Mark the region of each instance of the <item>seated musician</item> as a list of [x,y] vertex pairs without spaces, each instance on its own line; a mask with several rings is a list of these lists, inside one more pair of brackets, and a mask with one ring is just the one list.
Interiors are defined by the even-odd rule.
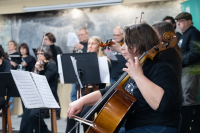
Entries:
[[[87,45],[88,48],[87,52],[95,52],[97,53],[98,57],[102,57],[104,54],[99,45],[99,42],[101,42],[101,39],[97,36],[93,36],[89,39],[88,43],[88,47]],[[86,87],[82,88],[80,92],[80,96],[82,96],[86,95],[92,91],[92,90],[96,90],[100,89],[105,88],[106,84],[105,83],[101,83],[99,84],[87,84]],[[67,118],[67,122],[66,133],[68,133],[72,128],[75,124],[75,120]],[[82,111],[81,110],[80,116],[84,116],[87,111],[93,106],[85,106]],[[87,130],[88,126],[84,124],[83,123],[84,133]],[[110,62],[108,61],[109,69],[110,67]],[[73,130],[72,133],[75,133],[75,130]]]
[[[49,47],[44,45],[41,50],[41,47],[40,46],[37,50],[37,60],[38,60],[35,65],[35,72],[41,75],[45,75],[54,96],[55,98],[55,92],[57,85],[56,87],[58,73],[57,72],[57,67],[53,59],[52,58],[52,53]],[[25,109],[22,119],[20,127],[20,133],[33,133],[33,130],[35,130],[35,133],[38,133],[39,131],[39,123],[38,125],[39,119],[39,109]],[[52,132],[48,130],[47,126],[44,121],[44,119],[41,119],[41,123],[40,128],[41,133],[50,133]],[[43,108],[41,111],[41,117],[43,117],[45,111]],[[40,67],[41,62],[44,62],[42,61],[47,62],[43,65],[45,66]]]
[[[146,23],[141,24],[129,26],[125,28],[125,43],[121,48],[121,52],[124,57],[127,61],[126,66],[128,67],[123,69],[131,77],[124,85],[125,90],[131,90],[130,93],[138,99],[134,104],[135,108],[131,108],[126,116],[127,120],[125,126],[126,132],[129,133],[177,133],[177,128],[179,124],[180,118],[180,109],[179,90],[179,86],[177,76],[172,66],[168,63],[161,60],[156,57],[152,60],[148,59],[142,64],[139,63],[139,57],[145,52],[149,50],[154,46],[159,44],[159,40],[154,30]],[[79,113],[85,105],[93,105],[99,101],[102,97],[109,89],[112,85],[106,88],[94,92],[82,97],[79,99],[71,103],[68,110],[68,114],[69,118],[72,118],[72,115],[75,115]]]
[[[8,59],[8,55],[5,53],[3,48],[1,44],[0,46],[0,72],[11,72],[9,71],[13,68],[12,67],[9,60]],[[6,106],[6,99],[5,101],[4,97],[0,97],[0,110],[5,104]]]

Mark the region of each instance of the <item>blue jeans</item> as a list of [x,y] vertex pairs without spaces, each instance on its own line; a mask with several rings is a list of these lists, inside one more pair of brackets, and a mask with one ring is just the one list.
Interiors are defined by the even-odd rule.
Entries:
[[116,79],[110,79],[110,84],[116,81]]
[[72,84],[72,88],[70,96],[72,102],[76,100],[77,96],[77,91],[75,87],[76,87],[75,84]]
[[10,111],[12,114],[13,103],[13,97],[10,97],[9,102],[12,102],[12,104],[10,106]]
[[141,127],[135,128],[124,133],[177,133],[177,128],[170,127],[160,126],[145,126]]

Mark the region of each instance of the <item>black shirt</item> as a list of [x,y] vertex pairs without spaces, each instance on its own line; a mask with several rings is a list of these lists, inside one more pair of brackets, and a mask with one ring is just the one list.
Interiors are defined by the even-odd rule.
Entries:
[[[116,79],[123,73],[122,69],[127,67],[125,66],[127,65],[125,65],[127,61],[125,59],[122,55],[116,52],[115,51],[116,54],[115,55],[118,60],[116,61],[111,60],[111,67],[112,65],[111,69],[111,73],[110,78],[112,79]],[[120,42],[124,42],[123,38]]]
[[49,84],[50,87],[55,98],[57,85],[58,75],[57,68],[56,64],[50,61],[51,62],[46,63],[44,67],[44,70],[40,71],[39,72],[40,75],[45,75]]
[[53,59],[56,63],[57,65],[57,56],[58,54],[62,54],[62,51],[59,46],[55,46],[53,43],[51,46],[50,44],[50,48],[52,52],[53,58]]
[[183,58],[182,66],[185,67],[195,63],[199,61],[200,57],[200,55],[196,50],[194,42],[200,42],[200,34],[199,30],[198,30],[193,26],[190,27],[185,31],[180,39],[178,44],[181,49],[182,53],[182,60]]
[[[133,110],[130,110],[127,115],[126,130],[130,130],[137,127],[148,126],[157,125],[171,127],[178,127],[178,126],[180,119],[180,109],[181,103],[179,97],[179,91],[178,80],[175,72],[173,68],[169,63],[165,62],[162,61],[158,59],[154,59],[153,61],[149,60],[143,65],[143,70],[144,74],[149,80],[153,82],[159,86],[165,91],[160,103],[159,108],[158,106],[157,110],[153,110],[146,101],[142,95],[135,82],[133,79],[130,79],[125,83],[124,88],[137,98],[137,100],[134,104],[135,110],[133,114]],[[100,90],[101,94],[103,95],[109,88],[110,87],[106,87],[105,89]]]
[[22,56],[23,60],[27,63],[27,66],[25,66],[25,71],[27,71],[31,72],[33,69],[35,65],[36,61],[34,57],[32,56],[28,56],[23,58]]
[[87,53],[87,51],[88,41],[84,43],[82,42],[80,42],[80,44],[84,45],[84,48],[82,49],[83,53]]
[[0,66],[0,72],[11,72],[9,71],[13,68],[12,67],[9,60],[4,59],[1,65]]

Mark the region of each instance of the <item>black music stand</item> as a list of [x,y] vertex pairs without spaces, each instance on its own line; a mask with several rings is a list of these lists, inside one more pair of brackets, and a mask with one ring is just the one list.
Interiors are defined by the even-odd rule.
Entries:
[[5,133],[7,133],[7,113],[8,101],[8,97],[20,97],[19,93],[14,81],[12,76],[10,72],[1,72],[0,75],[0,83],[1,89],[0,87],[1,94],[0,92],[0,97],[5,97],[5,96],[7,97],[6,101],[5,110],[5,117],[6,115],[5,122]]
[[[101,83],[100,76],[97,54],[95,53],[65,53],[67,54],[62,54],[61,57],[62,66],[64,79],[64,83],[74,83],[78,82],[78,80],[76,76],[74,68],[72,64],[72,62],[70,56],[74,56],[77,61],[77,67],[79,76],[81,81],[83,85],[86,84],[90,83],[91,84]],[[79,133],[79,129],[78,127],[78,131]]]
[[84,85],[85,84],[91,83],[89,84],[101,83],[100,76],[97,54],[95,53],[66,53],[61,55],[61,59],[63,71],[64,79],[64,83],[74,83],[78,82],[78,80],[75,73],[70,56],[74,56],[77,61],[77,67],[81,81]]

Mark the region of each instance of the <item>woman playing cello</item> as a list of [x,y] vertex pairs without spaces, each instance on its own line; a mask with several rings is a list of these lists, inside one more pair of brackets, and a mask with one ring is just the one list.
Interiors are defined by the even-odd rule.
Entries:
[[[147,24],[143,23],[141,24],[129,26],[125,28],[125,43],[121,48],[121,52],[124,57],[127,61],[126,66],[128,67],[122,70],[127,72],[131,78],[123,85],[126,90],[131,90],[130,93],[135,96],[137,100],[134,104],[134,112],[132,109],[126,114],[127,121],[125,125],[126,131],[128,133],[153,133],[157,132],[164,133],[176,133],[180,118],[180,112],[179,89],[178,80],[175,72],[172,66],[166,62],[164,62],[155,57],[154,60],[147,59],[144,63],[140,65],[138,58],[145,52],[149,50],[154,46],[159,44],[159,40],[154,30]],[[70,119],[73,115],[79,113],[84,105],[93,105],[99,101],[109,88],[110,87],[106,87],[106,88],[89,94],[71,103],[67,113]]]

